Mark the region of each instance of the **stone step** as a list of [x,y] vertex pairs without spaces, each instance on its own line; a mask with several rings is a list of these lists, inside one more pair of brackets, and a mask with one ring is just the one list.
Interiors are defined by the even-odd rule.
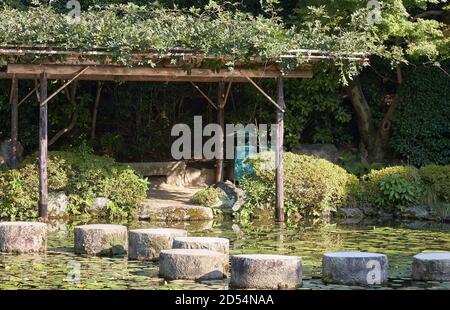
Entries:
[[164,203],[157,203],[149,199],[148,199],[143,203],[142,203],[138,210],[138,218],[141,220],[166,221],[166,222],[189,221],[197,221],[210,220],[214,219],[213,211],[211,208],[195,205],[188,204],[178,203],[171,204],[169,201]]
[[175,237],[173,241],[173,248],[186,249],[204,249],[219,252],[228,255],[229,253],[229,240],[225,238],[211,237]]
[[420,281],[450,281],[450,252],[427,252],[418,254],[413,257],[412,270],[412,276],[413,280]]
[[128,253],[128,259],[145,260],[151,260],[158,259],[161,250],[171,249],[173,245],[173,241],[174,237],[185,237],[188,235],[186,230],[166,228],[156,228],[154,229],[142,229],[130,230],[128,233],[129,246]]
[[322,277],[324,283],[329,283],[349,285],[358,285],[365,286],[386,284],[388,276],[388,260],[386,255],[375,253],[352,251],[343,251],[341,252],[336,252],[326,253],[323,257],[323,272]]
[[47,224],[38,222],[0,222],[0,252],[13,253],[21,254],[22,253],[34,253],[45,252],[47,248]]
[[193,280],[216,280],[225,278],[226,268],[228,261],[228,255],[214,251],[199,249],[172,249],[170,250],[162,250],[159,259],[159,271],[160,277],[170,280],[182,279]]
[[272,289],[293,289],[302,286],[302,262],[301,257],[294,256],[259,254],[242,254],[231,256],[231,277],[230,286],[234,288]]
[[126,254],[128,249],[128,239],[127,228],[121,225],[105,224],[92,224],[86,225],[76,226],[74,230],[75,242],[74,250],[76,254],[83,254],[95,256],[110,256]]

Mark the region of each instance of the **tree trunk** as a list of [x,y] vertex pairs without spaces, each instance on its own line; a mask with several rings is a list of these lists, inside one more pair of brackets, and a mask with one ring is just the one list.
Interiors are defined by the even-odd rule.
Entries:
[[346,90],[351,101],[353,107],[356,113],[356,119],[361,141],[367,154],[362,154],[363,157],[372,156],[376,151],[375,143],[376,137],[376,130],[374,126],[373,121],[371,110],[365,97],[363,93],[360,81],[357,76],[349,85]]
[[[361,141],[367,152],[366,157],[373,162],[384,160],[389,151],[389,143],[391,124],[398,99],[398,91],[388,103],[388,108],[384,116],[380,128],[375,128],[374,121],[372,117],[371,110],[364,95],[359,78],[357,76],[349,85],[347,88],[347,92],[350,98],[356,113],[356,118]],[[402,82],[402,75],[400,67],[396,67],[397,83],[397,90]]]

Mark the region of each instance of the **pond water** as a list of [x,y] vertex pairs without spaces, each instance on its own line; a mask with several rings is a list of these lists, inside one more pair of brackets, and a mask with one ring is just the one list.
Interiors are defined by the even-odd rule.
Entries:
[[[450,251],[450,225],[422,223],[360,224],[356,225],[315,223],[279,224],[256,222],[244,224],[238,224],[228,220],[215,222],[181,223],[174,225],[139,222],[123,223],[130,228],[142,228],[159,226],[185,228],[194,236],[218,236],[230,239],[230,254],[249,253],[273,253],[302,256],[304,283],[302,289],[361,289],[361,287],[351,287],[340,285],[324,285],[321,281],[321,259],[326,251],[353,250],[376,252],[387,254],[389,261],[389,282],[387,286],[371,289],[450,289],[450,283],[429,282],[423,283],[410,281],[410,269],[413,255],[425,251]],[[48,250],[45,255],[20,255],[0,254],[0,289],[228,289],[228,280],[203,282],[185,281],[174,281],[166,282],[158,277],[158,263],[146,262],[128,261],[126,257],[104,258],[76,256],[73,252],[73,227],[82,222],[73,222],[69,224],[53,223],[49,235]]]

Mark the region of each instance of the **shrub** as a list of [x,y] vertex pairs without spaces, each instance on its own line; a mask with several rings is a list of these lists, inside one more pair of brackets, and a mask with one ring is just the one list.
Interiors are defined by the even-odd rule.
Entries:
[[394,150],[404,158],[411,164],[417,165],[438,164],[450,164],[450,79],[444,75],[439,68],[427,67],[417,67],[406,74],[406,77],[399,91],[399,101],[395,113],[393,121],[392,136],[390,142]]
[[220,205],[222,200],[225,199],[223,191],[217,188],[209,187],[204,189],[203,189],[195,193],[191,200],[192,200],[193,203],[204,206],[209,207],[214,207]]
[[[312,156],[300,155],[288,152],[284,154],[284,192],[286,209],[288,214],[297,214],[303,216],[320,216],[324,211],[333,210],[337,207],[344,205],[349,200],[351,193],[351,186],[358,182],[356,177],[348,173],[340,167],[326,160],[317,158]],[[254,174],[245,176],[241,183],[246,195],[246,200],[243,213],[251,214],[251,208],[274,208],[275,202],[275,179],[274,153],[270,152],[258,154],[246,160],[253,167]]]
[[[112,159],[101,157],[86,153],[58,152],[49,152],[48,162],[49,192],[63,191],[68,195],[70,203],[69,210],[74,214],[86,212],[92,204],[94,199],[98,197],[104,197],[109,199],[113,202],[107,208],[106,216],[131,216],[141,201],[146,198],[146,193],[148,186],[148,182],[137,175],[133,169],[125,165],[119,164]],[[34,155],[25,160],[21,169],[0,172],[0,217],[15,218],[21,218],[38,217],[37,207],[39,197],[38,190],[38,166]]]
[[383,208],[391,208],[404,207],[419,201],[424,191],[424,184],[420,176],[418,169],[412,166],[395,166],[377,170],[373,170],[368,174],[362,178],[364,190],[367,196],[368,202]]
[[428,166],[424,166],[420,168],[419,172],[426,185],[430,187],[434,191],[437,193],[438,199],[449,204],[450,200],[450,165],[443,166],[431,165]]

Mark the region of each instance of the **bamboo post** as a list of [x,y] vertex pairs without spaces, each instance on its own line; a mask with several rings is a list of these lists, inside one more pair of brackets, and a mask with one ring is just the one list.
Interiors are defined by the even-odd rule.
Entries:
[[283,180],[284,176],[283,165],[283,151],[284,129],[284,112],[285,108],[284,91],[283,79],[280,77],[278,80],[277,87],[278,97],[277,104],[282,108],[277,110],[276,117],[276,124],[277,128],[276,137],[275,163],[276,167],[276,219],[280,222],[284,222],[284,187]]
[[12,80],[11,91],[11,153],[12,157],[11,164],[11,168],[13,169],[17,168],[18,162],[17,150],[18,138],[18,80],[16,76],[13,76]]
[[222,130],[219,133],[219,137],[220,143],[218,151],[218,157],[216,163],[216,183],[223,181],[224,151],[224,133],[225,123],[224,118],[225,96],[225,84],[222,80],[219,84],[218,98],[217,111],[217,117],[218,123]]
[[47,88],[47,77],[45,72],[40,74],[40,96],[39,139],[39,216],[43,218],[47,218],[48,192],[48,175],[47,168],[48,146],[48,111]]

